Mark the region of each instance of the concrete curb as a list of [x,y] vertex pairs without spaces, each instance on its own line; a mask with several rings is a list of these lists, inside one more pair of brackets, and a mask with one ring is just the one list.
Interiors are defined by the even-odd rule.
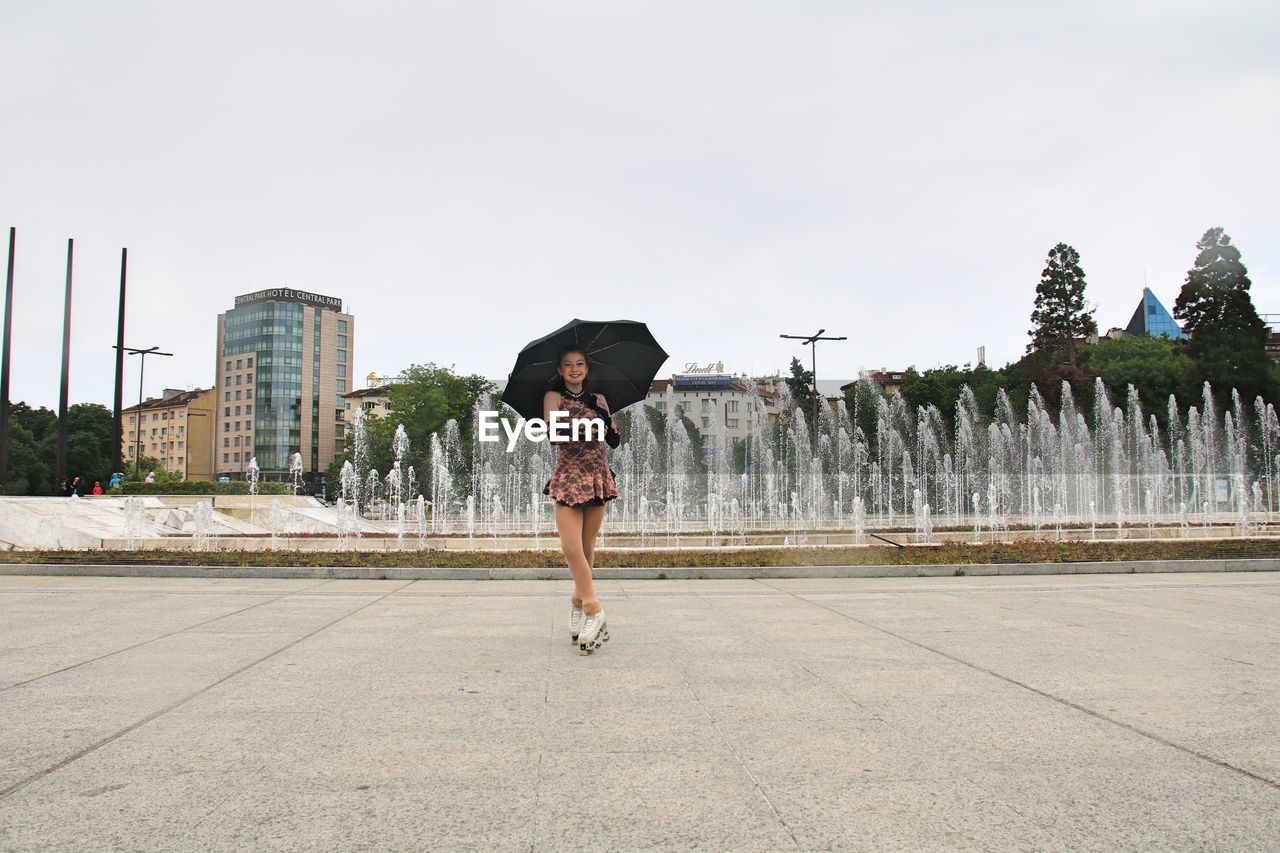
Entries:
[[[1244,558],[1230,559],[1056,563],[829,566],[712,567],[620,567],[595,569],[594,576],[600,580],[693,579],[877,578],[977,576],[1003,576],[1280,571],[1280,558]],[[108,565],[0,564],[0,576],[138,577],[151,578],[376,579],[409,580],[569,580],[567,568],[296,567],[212,567],[165,565]]]

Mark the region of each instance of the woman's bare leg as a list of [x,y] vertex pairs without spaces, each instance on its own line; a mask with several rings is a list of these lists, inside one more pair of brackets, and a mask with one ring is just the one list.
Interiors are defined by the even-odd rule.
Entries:
[[[594,569],[594,556],[596,539],[604,518],[606,507],[602,505],[584,508],[583,513],[581,542],[584,556],[587,562],[589,573]],[[589,599],[583,598],[584,612],[591,613],[597,612],[602,608],[594,595]]]
[[555,508],[556,525],[560,536],[562,550],[574,581],[573,601],[578,602],[596,602],[595,610],[600,610],[592,582],[591,566],[583,551],[583,511],[557,504]]

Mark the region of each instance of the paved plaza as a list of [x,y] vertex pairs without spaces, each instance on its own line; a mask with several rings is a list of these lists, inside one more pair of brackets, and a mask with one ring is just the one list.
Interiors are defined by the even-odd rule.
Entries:
[[581,658],[565,634],[568,581],[367,581],[0,577],[0,850],[366,849],[604,850],[621,849],[1277,849],[1280,845],[1280,573],[1167,575],[605,582],[600,585],[614,638],[599,654]]

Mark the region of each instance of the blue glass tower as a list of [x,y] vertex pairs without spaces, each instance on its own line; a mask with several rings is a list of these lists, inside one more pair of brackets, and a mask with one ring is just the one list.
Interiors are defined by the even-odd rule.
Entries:
[[1129,335],[1145,335],[1153,337],[1167,337],[1173,340],[1185,340],[1186,336],[1174,319],[1155,296],[1150,289],[1144,287],[1142,298],[1125,330]]

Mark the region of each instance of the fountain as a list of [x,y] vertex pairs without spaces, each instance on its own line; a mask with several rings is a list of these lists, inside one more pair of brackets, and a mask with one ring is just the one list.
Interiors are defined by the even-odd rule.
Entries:
[[136,550],[139,546],[139,541],[142,536],[145,517],[143,501],[139,496],[129,496],[124,499],[124,530],[127,550]]
[[289,470],[289,482],[292,494],[296,496],[302,491],[303,485],[302,481],[303,467],[303,463],[301,453],[295,452],[291,458]]
[[[1235,394],[1221,407],[1209,387],[1186,407],[1171,397],[1152,410],[1132,389],[1116,402],[1102,382],[1094,383],[1091,403],[1080,404],[1066,383],[1053,407],[1033,388],[1023,407],[1001,389],[990,411],[983,411],[971,390],[962,389],[950,418],[932,406],[912,407],[898,394],[885,396],[864,376],[857,395],[823,410],[814,426],[782,393],[777,413],[759,397],[740,401],[737,440],[710,409],[704,431],[693,429],[671,387],[665,393],[666,412],[632,406],[616,415],[627,441],[605,452],[622,494],[610,507],[602,533],[632,546],[681,548],[684,544],[865,544],[871,531],[924,544],[949,539],[979,542],[1029,538],[1199,537],[1274,531],[1280,495],[1280,426],[1274,406],[1259,400],[1248,406]],[[328,517],[302,503],[299,454],[293,454],[289,477],[295,495],[275,500],[261,527],[256,511],[260,476],[256,459],[248,461],[249,509],[245,534],[329,533],[344,547],[357,535],[393,538],[399,547],[424,547],[438,537],[455,547],[554,547],[554,517],[543,489],[556,459],[554,445],[524,441],[507,453],[505,443],[473,442],[454,419],[427,439],[424,472],[414,470],[406,428],[396,427],[385,478],[370,463],[365,413],[357,411],[352,427],[352,458],[340,468],[337,506]],[[231,503],[194,524],[197,547],[206,547],[205,527],[245,524]],[[125,503],[126,539],[136,545],[145,527],[169,525],[160,515],[145,526],[141,503]],[[476,409],[500,405],[484,396]]]
[[212,518],[213,506],[211,500],[202,500],[195,504],[192,511],[193,525],[193,537],[196,550],[201,551],[212,550],[211,544],[212,534]]

